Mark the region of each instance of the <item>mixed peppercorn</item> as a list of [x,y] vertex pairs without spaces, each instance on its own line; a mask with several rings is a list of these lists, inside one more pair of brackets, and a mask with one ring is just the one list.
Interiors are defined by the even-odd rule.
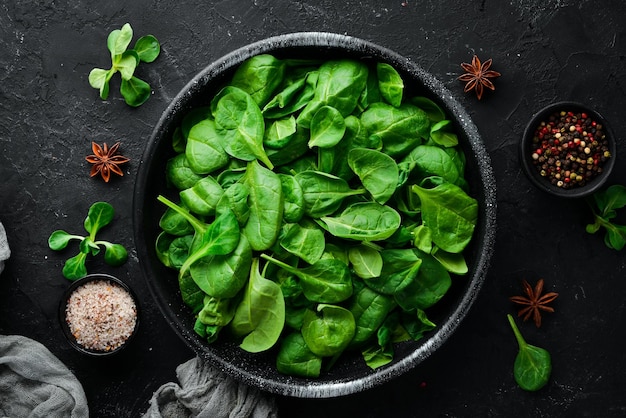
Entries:
[[602,124],[594,120],[586,112],[558,111],[549,116],[547,120],[540,123],[535,132],[532,143],[532,160],[539,173],[554,185],[564,189],[583,186],[602,172],[604,163],[611,157],[608,142]]

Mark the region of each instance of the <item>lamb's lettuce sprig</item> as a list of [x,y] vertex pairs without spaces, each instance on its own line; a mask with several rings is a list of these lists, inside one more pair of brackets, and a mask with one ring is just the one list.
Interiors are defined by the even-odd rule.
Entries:
[[152,35],[147,35],[139,38],[132,49],[128,49],[133,36],[133,31],[131,25],[127,23],[120,29],[113,30],[109,35],[107,41],[107,46],[111,54],[111,65],[110,69],[94,68],[89,75],[89,82],[92,87],[99,90],[101,100],[107,100],[109,93],[109,83],[114,74],[119,72],[121,76],[120,92],[127,104],[133,107],[138,107],[149,98],[151,91],[150,84],[133,75],[140,62],[150,63],[156,59],[160,52],[160,45],[157,39]]

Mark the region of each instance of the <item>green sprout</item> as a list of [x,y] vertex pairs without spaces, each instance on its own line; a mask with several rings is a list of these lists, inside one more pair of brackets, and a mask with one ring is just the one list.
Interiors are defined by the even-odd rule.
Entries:
[[149,84],[135,76],[134,73],[140,62],[150,63],[156,59],[160,52],[160,44],[154,36],[148,34],[138,39],[133,49],[128,49],[133,36],[133,31],[131,25],[127,23],[120,29],[113,30],[109,35],[107,41],[107,46],[111,54],[111,67],[107,70],[99,68],[93,68],[89,75],[89,82],[92,87],[99,90],[101,100],[107,100],[109,93],[109,83],[114,74],[119,72],[121,76],[120,92],[127,104],[133,107],[138,107],[149,98],[151,91]]
[[96,235],[99,230],[110,223],[114,216],[114,210],[112,206],[105,202],[96,202],[90,208],[87,216],[84,222],[84,228],[90,234],[87,236],[83,236],[71,234],[63,230],[57,230],[52,233],[48,240],[48,244],[51,249],[57,251],[66,248],[69,242],[73,240],[80,241],[79,247],[80,251],[76,256],[72,257],[66,261],[62,271],[65,278],[73,281],[78,279],[87,275],[87,271],[85,263],[88,255],[98,255],[102,245],[105,249],[104,259],[107,264],[114,266],[119,266],[126,262],[128,257],[127,251],[122,245],[100,240],[96,240]]

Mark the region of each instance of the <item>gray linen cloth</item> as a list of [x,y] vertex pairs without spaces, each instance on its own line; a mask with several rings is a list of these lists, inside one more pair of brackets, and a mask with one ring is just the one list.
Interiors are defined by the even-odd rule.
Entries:
[[5,228],[0,221],[0,273],[2,273],[4,266],[5,261],[10,257],[10,250],[7,238]]
[[85,418],[89,416],[88,406],[85,394],[81,384],[66,366],[43,345],[31,339],[16,335],[0,335],[0,417],[18,417],[39,418],[60,417]]
[[237,381],[223,373],[215,369],[197,356],[177,367],[176,372],[180,384],[172,382],[166,383],[157,390],[150,401],[150,407],[142,418],[248,418],[276,418],[278,414],[274,398],[267,396],[259,390]]

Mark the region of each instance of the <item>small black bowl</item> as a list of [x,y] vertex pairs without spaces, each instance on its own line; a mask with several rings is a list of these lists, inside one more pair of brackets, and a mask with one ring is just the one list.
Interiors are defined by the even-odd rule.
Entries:
[[[139,324],[139,307],[136,296],[130,287],[118,278],[110,275],[97,273],[99,274],[91,274],[84,277],[73,282],[64,293],[59,306],[59,318],[62,329],[70,345],[78,351],[89,356],[100,357],[107,357],[118,353],[127,346],[137,332]],[[135,309],[135,322],[133,330],[127,338],[118,346],[111,350],[100,350],[87,347],[79,343],[71,330],[70,325],[67,320],[67,308],[70,298],[75,291],[86,284],[99,281],[104,281],[125,291],[130,296],[134,303]]]
[[[612,172],[616,158],[616,144],[615,137],[605,118],[596,111],[580,103],[563,101],[546,106],[534,115],[526,127],[519,148],[521,164],[527,176],[536,187],[555,196],[567,198],[580,198],[592,194],[603,186]],[[559,112],[571,112],[575,114],[586,113],[588,117],[602,127],[610,156],[601,166],[602,171],[588,180],[582,185],[576,185],[568,188],[552,183],[548,176],[542,176],[539,169],[534,163],[538,155],[532,156],[538,146],[533,141],[538,127],[544,122],[548,122],[550,116]],[[566,168],[561,166],[560,179],[554,180],[563,182]],[[561,156],[555,160],[564,158],[565,151],[561,151]],[[575,147],[571,152],[579,152]],[[580,138],[584,140],[585,136]]]

